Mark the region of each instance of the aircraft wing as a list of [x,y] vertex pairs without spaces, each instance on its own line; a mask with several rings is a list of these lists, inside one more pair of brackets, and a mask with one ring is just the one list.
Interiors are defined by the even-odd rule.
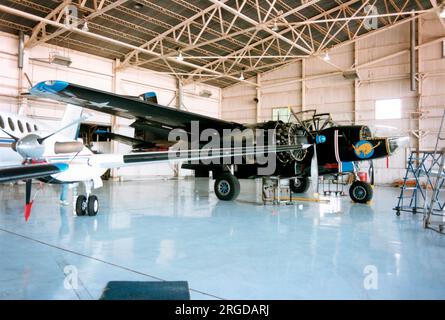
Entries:
[[239,128],[241,129],[245,127],[238,123],[218,119],[198,114],[176,109],[145,101],[135,98],[111,93],[62,81],[55,80],[41,82],[37,84],[30,89],[30,94],[34,96],[51,99],[79,106],[101,112],[130,119],[141,120],[146,125],[156,128],[162,128],[168,131],[174,128],[179,128],[190,132],[190,125],[191,121],[199,121],[200,130],[211,128],[218,130],[226,128],[229,129]]
[[20,165],[12,166],[4,168],[0,168],[0,183],[8,182],[12,182],[22,180],[34,179],[48,177],[48,176],[62,172],[68,169],[68,164],[64,163],[55,163],[53,164],[40,164]]
[[212,160],[213,159],[221,159],[237,157],[261,155],[268,153],[286,152],[294,150],[307,149],[313,145],[308,144],[302,145],[278,146],[253,147],[208,149],[190,150],[186,149],[182,150],[147,152],[124,154],[98,154],[93,156],[88,160],[88,164],[92,166],[96,166],[104,168],[116,168],[147,163],[171,162]]

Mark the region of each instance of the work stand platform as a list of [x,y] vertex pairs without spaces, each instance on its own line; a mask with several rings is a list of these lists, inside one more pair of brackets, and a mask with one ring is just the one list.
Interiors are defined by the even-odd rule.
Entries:
[[[308,202],[329,203],[330,201],[326,199],[321,199],[318,197],[311,198],[309,197],[300,197],[292,192],[290,186],[290,181],[294,178],[284,178],[277,176],[268,176],[262,178],[262,201],[264,205],[272,204],[273,205],[279,205],[283,204],[290,205],[296,204],[298,202]],[[335,188],[338,190],[338,187]]]

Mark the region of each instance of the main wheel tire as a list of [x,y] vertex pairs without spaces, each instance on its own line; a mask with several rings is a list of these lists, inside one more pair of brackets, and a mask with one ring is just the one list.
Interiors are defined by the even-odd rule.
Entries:
[[87,204],[87,198],[83,195],[81,195],[77,197],[76,202],[76,212],[77,216],[84,216],[87,212],[88,205]]
[[228,201],[235,200],[238,196],[240,192],[240,187],[239,180],[235,176],[230,173],[224,173],[217,176],[215,180],[214,187],[214,191],[217,197],[221,200]]
[[366,203],[372,199],[373,195],[373,190],[370,184],[365,182],[359,181],[354,181],[349,189],[349,193],[352,200],[357,203]]
[[290,180],[289,183],[290,188],[293,193],[305,193],[308,189],[310,185],[310,182],[308,178],[297,178]]
[[90,216],[96,216],[98,212],[99,208],[99,204],[97,196],[93,195],[90,195],[88,199],[88,208],[87,208],[89,217]]

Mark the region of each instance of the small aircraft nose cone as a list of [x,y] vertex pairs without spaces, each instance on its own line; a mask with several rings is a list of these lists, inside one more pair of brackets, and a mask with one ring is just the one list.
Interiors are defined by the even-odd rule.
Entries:
[[393,154],[396,150],[409,146],[409,138],[408,136],[405,136],[401,137],[395,137],[389,138],[389,148],[390,154]]
[[15,146],[16,151],[25,159],[38,159],[42,157],[44,153],[45,149],[44,145],[39,143],[38,140],[41,137],[35,134],[30,134],[17,141],[17,142]]

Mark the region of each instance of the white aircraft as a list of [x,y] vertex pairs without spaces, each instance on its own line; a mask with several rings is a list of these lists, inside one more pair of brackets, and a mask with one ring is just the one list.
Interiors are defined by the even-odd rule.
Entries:
[[249,148],[212,149],[211,153],[202,149],[198,150],[162,151],[124,154],[95,154],[82,144],[82,140],[76,140],[79,123],[87,118],[82,115],[82,108],[68,104],[59,129],[51,131],[46,130],[45,126],[30,118],[8,113],[0,113],[0,183],[24,180],[26,181],[26,198],[24,214],[25,220],[29,220],[33,201],[31,197],[32,179],[37,179],[42,182],[54,184],[66,184],[82,182],[85,187],[85,195],[78,195],[76,202],[76,215],[81,216],[88,215],[93,216],[98,213],[99,203],[97,196],[91,194],[92,189],[100,188],[103,184],[101,177],[108,169],[153,162],[184,161],[252,155],[291,150],[301,146],[289,146],[285,148]]

